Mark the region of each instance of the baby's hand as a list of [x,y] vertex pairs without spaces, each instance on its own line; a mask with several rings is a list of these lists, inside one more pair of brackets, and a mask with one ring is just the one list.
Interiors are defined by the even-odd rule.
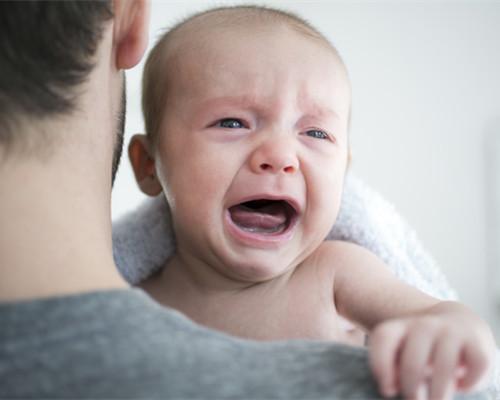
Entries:
[[488,370],[492,367],[496,348],[492,334],[486,323],[462,305],[452,302],[441,302],[424,313],[420,313],[403,318],[386,321],[376,326],[369,336],[370,363],[382,394],[390,398],[398,394],[411,399],[418,398],[443,399],[450,398],[455,390],[467,391],[475,387],[487,376]]

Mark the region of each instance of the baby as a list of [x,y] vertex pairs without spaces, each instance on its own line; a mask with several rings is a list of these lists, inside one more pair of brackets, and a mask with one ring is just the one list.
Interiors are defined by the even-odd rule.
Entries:
[[[443,398],[458,390],[469,390],[485,376],[495,351],[494,339],[485,322],[459,303],[438,301],[397,280],[380,260],[363,248],[346,242],[323,241],[337,217],[349,152],[348,136],[351,92],[347,71],[335,48],[317,30],[295,15],[259,7],[227,7],[195,15],[165,34],[153,48],[145,66],[143,104],[147,135],[135,135],[128,150],[138,183],[144,193],[155,196],[163,192],[170,206],[178,250],[159,273],[142,283],[142,287],[161,303],[177,309],[199,323],[239,336],[261,340],[308,338],[361,344],[365,331],[369,337],[370,363],[383,395],[415,398],[427,389],[430,399]],[[359,329],[345,331],[343,320],[354,322]]]

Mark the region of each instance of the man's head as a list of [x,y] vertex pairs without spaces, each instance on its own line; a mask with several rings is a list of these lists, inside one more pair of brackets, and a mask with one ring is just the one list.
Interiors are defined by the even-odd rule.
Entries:
[[[135,22],[142,11],[136,11],[144,6],[143,1],[131,2],[104,0],[100,1],[66,1],[62,2],[48,1],[0,1],[0,105],[0,153],[2,157],[20,155],[46,158],[73,133],[67,132],[57,132],[42,128],[47,121],[68,119],[77,114],[86,112],[82,99],[87,91],[89,78],[96,68],[100,50],[109,29],[113,28],[115,60],[108,64],[117,70],[129,68],[139,60],[145,46],[144,23]],[[113,159],[113,176],[116,171],[121,150],[124,119],[124,85],[121,81],[117,88],[102,87],[102,92],[113,90],[116,102],[113,118],[114,131],[109,134],[115,136],[116,150]],[[123,57],[124,47],[136,42],[126,50],[130,53]]]
[[147,45],[149,4],[147,0],[0,2],[0,265],[0,291],[3,299],[24,299],[90,291],[99,288],[123,287],[125,283],[113,263],[111,229],[111,192],[113,163],[117,164],[119,139],[123,130],[124,70],[132,67],[140,61]]
[[139,184],[146,193],[154,195],[163,190],[170,204],[180,253],[193,254],[236,279],[255,281],[269,279],[301,261],[319,245],[333,224],[339,208],[348,150],[347,134],[350,104],[350,86],[345,68],[336,51],[326,39],[299,18],[273,10],[250,7],[235,7],[206,12],[189,19],[162,38],[150,55],[145,68],[143,104],[148,137],[134,137],[129,150]]

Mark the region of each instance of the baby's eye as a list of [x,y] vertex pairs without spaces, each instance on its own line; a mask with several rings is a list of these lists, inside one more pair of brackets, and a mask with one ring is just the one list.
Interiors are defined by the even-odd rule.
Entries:
[[329,139],[329,135],[325,132],[321,130],[317,129],[310,129],[305,132],[306,135],[314,138],[321,139]]
[[234,129],[243,128],[244,128],[244,125],[242,121],[238,119],[234,118],[226,118],[217,122],[216,125],[217,127]]

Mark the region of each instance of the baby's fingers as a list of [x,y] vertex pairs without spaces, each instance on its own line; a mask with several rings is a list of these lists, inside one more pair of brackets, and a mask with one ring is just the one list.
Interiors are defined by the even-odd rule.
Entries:
[[395,396],[398,392],[397,375],[397,371],[398,353],[402,342],[406,333],[406,325],[400,321],[390,321],[382,324],[375,328],[370,335],[369,340],[369,346],[370,364],[374,375],[378,383],[380,392],[387,397]]
[[429,365],[435,337],[431,333],[431,328],[427,325],[416,325],[409,333],[400,352],[399,363],[399,383],[401,391],[405,399],[414,399],[419,398],[419,390],[427,390],[426,385],[430,372],[431,367]]
[[429,388],[429,399],[445,399],[450,398],[455,388],[455,379],[460,360],[461,343],[458,339],[444,335],[436,342],[432,359],[433,372]]
[[459,390],[468,390],[474,387],[487,373],[490,362],[490,358],[486,349],[481,348],[475,344],[469,343],[464,346],[462,354],[462,361],[465,367],[465,374],[459,379],[458,386]]

